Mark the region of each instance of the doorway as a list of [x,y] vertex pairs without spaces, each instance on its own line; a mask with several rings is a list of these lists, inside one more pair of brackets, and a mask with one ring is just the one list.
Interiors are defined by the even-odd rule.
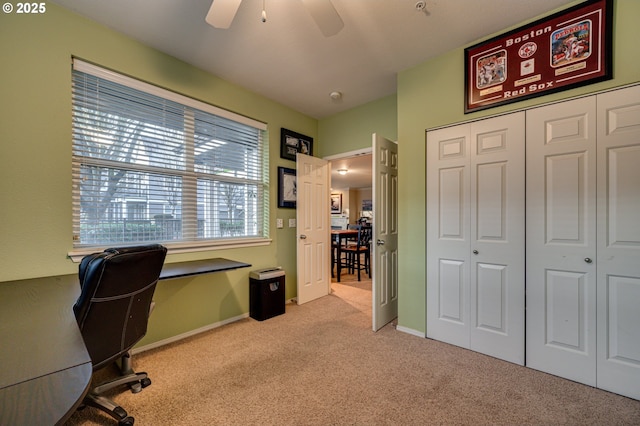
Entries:
[[[372,171],[372,148],[365,149],[339,154],[325,158],[331,164],[331,191],[332,197],[337,203],[332,210],[332,221],[335,227],[345,227],[349,224],[364,223],[370,224],[373,216]],[[343,270],[339,284],[335,274],[331,279],[331,293],[371,317],[372,313],[372,281],[369,274],[362,272],[360,281],[358,281],[357,273],[347,273]]]

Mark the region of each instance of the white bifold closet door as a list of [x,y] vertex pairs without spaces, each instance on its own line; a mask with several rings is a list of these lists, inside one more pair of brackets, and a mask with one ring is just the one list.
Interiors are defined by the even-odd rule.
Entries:
[[526,359],[527,366],[634,398],[640,399],[640,87],[629,88],[534,109],[527,111],[527,299]]
[[593,97],[556,104],[527,111],[527,314],[526,342],[527,366],[593,386],[596,382],[596,213],[596,103]]
[[597,387],[640,400],[640,85],[629,88],[597,95],[598,122],[597,161],[598,176],[597,184]]
[[524,113],[514,113],[498,117],[427,132],[427,337],[453,344],[518,364],[524,365],[524,229],[524,134]]

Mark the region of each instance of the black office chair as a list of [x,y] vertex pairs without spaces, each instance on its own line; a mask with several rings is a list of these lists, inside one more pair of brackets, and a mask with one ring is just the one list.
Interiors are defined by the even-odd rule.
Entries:
[[123,408],[101,395],[105,392],[121,385],[128,385],[135,394],[152,383],[145,373],[136,373],[132,370],[129,351],[145,335],[155,289],[165,258],[167,249],[161,245],[156,244],[144,246],[108,249],[103,252],[85,256],[79,265],[79,274],[81,293],[73,307],[74,313],[92,362],[94,372],[119,360],[121,376],[113,380],[92,387],[80,407],[92,406],[100,409],[119,421],[119,425],[133,425],[134,421]]

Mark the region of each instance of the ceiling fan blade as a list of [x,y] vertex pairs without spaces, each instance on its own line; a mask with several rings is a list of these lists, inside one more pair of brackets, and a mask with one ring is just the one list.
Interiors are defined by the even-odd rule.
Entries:
[[340,16],[331,2],[331,0],[302,0],[303,4],[304,4],[324,36],[328,37],[336,34],[341,31],[344,26],[344,24]]
[[234,18],[242,0],[213,0],[205,19],[207,23],[216,28],[226,29],[229,28]]

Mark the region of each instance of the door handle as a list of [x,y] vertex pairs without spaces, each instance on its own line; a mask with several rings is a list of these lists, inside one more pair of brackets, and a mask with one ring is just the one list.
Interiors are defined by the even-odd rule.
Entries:
[[583,260],[587,263],[592,263],[592,259],[587,257],[588,258],[586,258]]
[[381,246],[385,244],[385,241],[381,239],[378,239],[376,242],[377,247],[378,246]]
[[478,250],[473,250],[473,252],[472,253],[476,255],[479,254]]
[[301,234],[299,238],[301,239],[305,239],[308,237],[306,235],[302,234]]

